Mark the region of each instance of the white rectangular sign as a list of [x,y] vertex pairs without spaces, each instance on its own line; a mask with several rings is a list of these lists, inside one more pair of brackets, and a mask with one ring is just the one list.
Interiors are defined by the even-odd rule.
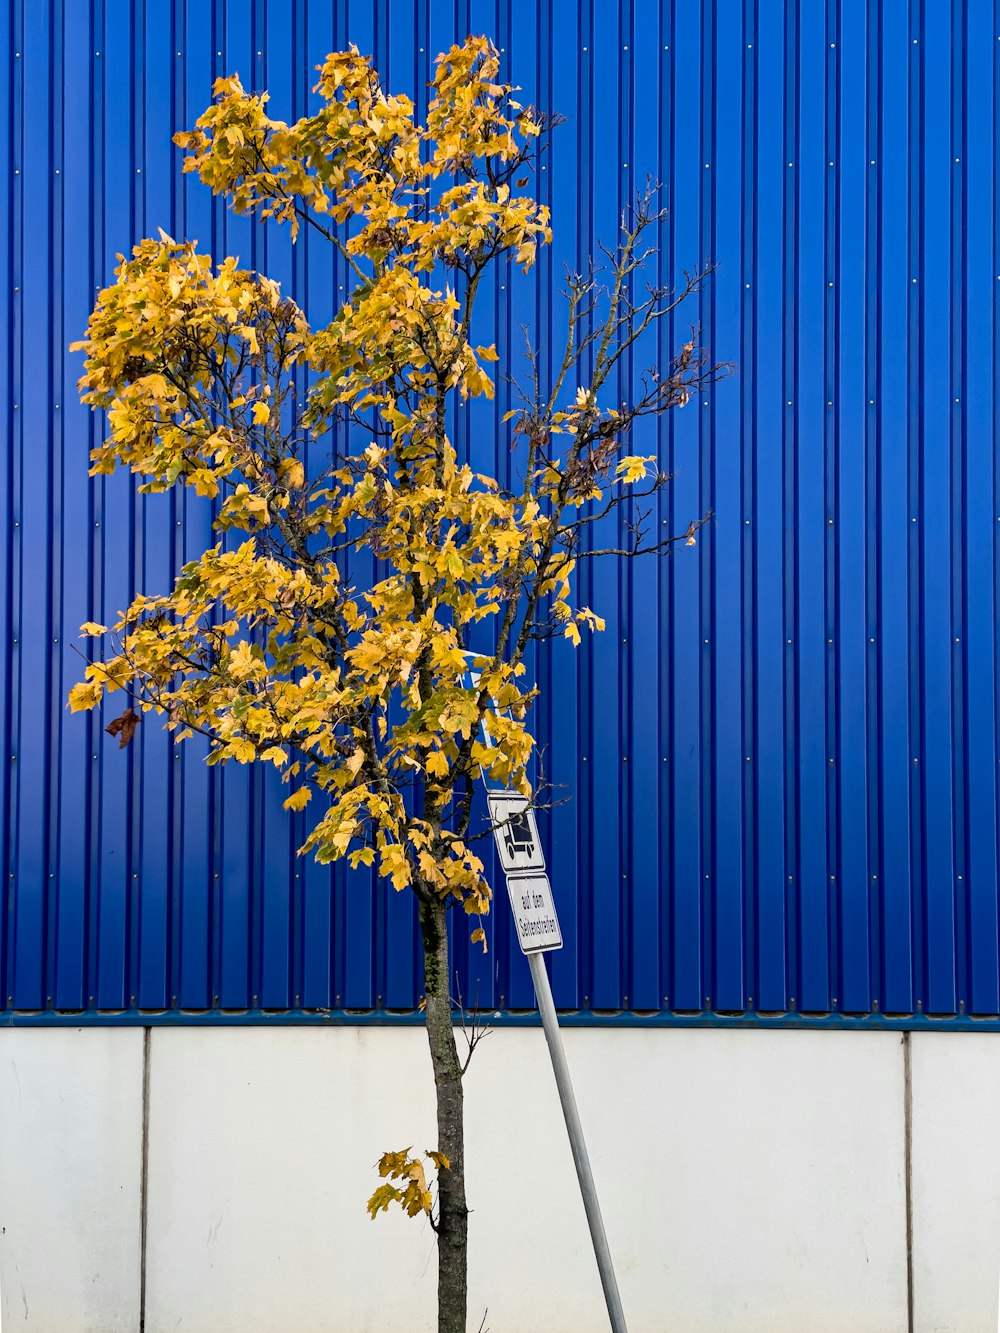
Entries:
[[506,874],[545,869],[545,862],[539,839],[534,813],[525,797],[515,791],[487,791],[487,799],[501,865]]
[[507,876],[507,885],[512,909],[514,914],[521,950],[526,954],[557,949],[562,947],[563,942],[548,877],[543,872]]

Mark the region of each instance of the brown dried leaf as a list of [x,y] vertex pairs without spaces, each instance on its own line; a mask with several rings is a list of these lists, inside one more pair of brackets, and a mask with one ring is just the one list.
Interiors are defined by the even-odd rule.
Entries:
[[130,707],[123,712],[120,716],[112,721],[104,730],[113,737],[118,736],[120,749],[125,749],[133,738],[136,728],[140,721],[140,716]]

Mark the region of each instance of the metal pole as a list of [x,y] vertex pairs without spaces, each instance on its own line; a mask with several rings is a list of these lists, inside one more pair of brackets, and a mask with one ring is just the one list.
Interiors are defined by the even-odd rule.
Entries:
[[567,1064],[551,990],[542,952],[532,952],[527,955],[573,1155],[613,1333],[627,1333],[625,1320],[584,1137]]

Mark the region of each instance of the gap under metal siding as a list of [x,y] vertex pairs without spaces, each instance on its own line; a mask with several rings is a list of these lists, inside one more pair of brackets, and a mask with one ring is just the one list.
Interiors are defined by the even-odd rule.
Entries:
[[[172,0],[11,1],[1,23],[0,294],[10,330],[0,354],[1,803],[0,1003],[11,1019],[139,1021],[140,1009],[200,1021],[284,1012],[289,1020],[414,1008],[421,988],[412,902],[371,880],[294,858],[306,823],[283,812],[276,775],[239,767],[208,771],[198,739],[175,750],[151,718],[124,754],[92,719],[67,714],[64,696],[82,670],[76,628],[87,618],[108,623],[138,590],[154,592],[212,540],[210,506],[193,496],[138,497],[128,476],[88,480],[87,455],[100,425],[75,397],[81,357],[68,354],[117,255],[158,227],[277,277],[317,325],[332,317],[347,279],[329,246],[230,215],[181,169],[170,135],[194,122],[224,72],[271,92],[271,114],[292,120],[313,105],[314,68],[329,50],[352,42],[374,54],[388,86],[415,93],[420,114],[433,55],[469,31],[490,32],[524,98],[567,116],[539,167],[538,194],[553,207],[555,242],[528,278],[508,270],[483,295],[479,337],[517,358],[526,323],[550,365],[561,337],[561,275],[614,236],[621,210],[648,176],[662,181],[670,211],[649,276],[670,282],[709,257],[720,266],[695,303],[633,350],[626,376],[663,361],[697,323],[713,356],[737,369],[681,412],[637,428],[634,452],[657,452],[674,479],[652,519],[665,533],[712,509],[697,546],[664,560],[587,567],[579,596],[607,619],[607,631],[576,652],[563,642],[539,651],[531,665],[544,691],[536,722],[550,777],[573,798],[541,819],[566,946],[550,960],[557,1005],[590,1015],[635,1011],[635,1021],[925,1023],[932,1015],[999,1026],[997,650],[1000,391],[1000,18],[989,3],[623,2],[619,4],[373,0]],[[464,1002],[506,1012],[532,1008],[532,990],[500,885],[487,954],[460,941],[456,963]],[[495,400],[456,411],[455,438],[480,466],[507,478],[519,466],[500,421],[513,399],[502,382]],[[618,519],[607,519],[594,540],[618,539]]]

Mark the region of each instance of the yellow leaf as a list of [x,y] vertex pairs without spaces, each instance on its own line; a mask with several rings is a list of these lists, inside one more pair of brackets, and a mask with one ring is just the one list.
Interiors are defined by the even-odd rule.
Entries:
[[310,786],[303,786],[287,797],[283,803],[283,808],[291,810],[300,811],[306,806],[311,799],[312,794]]
[[373,1221],[381,1210],[388,1212],[390,1204],[402,1198],[401,1192],[390,1184],[383,1184],[376,1189],[368,1201],[366,1207]]
[[253,653],[252,647],[249,643],[241,642],[231,653],[229,659],[229,669],[231,674],[235,679],[240,680],[245,678],[255,671],[257,665]]
[[95,622],[86,622],[80,626],[80,636],[84,637],[88,636],[95,637],[105,634],[107,631],[107,627]]
[[252,408],[252,415],[254,423],[260,425],[266,425],[270,417],[270,408],[265,402],[256,402]]
[[398,844],[389,844],[382,849],[379,872],[382,877],[390,877],[394,888],[400,890],[408,886],[410,882],[410,870],[406,860],[404,849]]
[[450,1160],[444,1153],[428,1150],[425,1155],[434,1163],[438,1170],[445,1170],[450,1169]]
[[282,461],[278,468],[278,478],[288,489],[297,491],[302,489],[304,485],[304,469],[301,460],[290,458]]
[[616,468],[619,479],[626,484],[631,484],[643,479],[647,473],[647,463],[652,460],[638,456],[627,456],[620,460]]
[[194,471],[190,478],[190,483],[193,487],[197,495],[208,498],[213,498],[218,495],[219,489],[218,483],[212,472],[207,469],[199,468]]
[[99,703],[102,695],[102,688],[100,684],[93,681],[75,683],[69,692],[68,701],[71,712],[85,711],[93,708]]

